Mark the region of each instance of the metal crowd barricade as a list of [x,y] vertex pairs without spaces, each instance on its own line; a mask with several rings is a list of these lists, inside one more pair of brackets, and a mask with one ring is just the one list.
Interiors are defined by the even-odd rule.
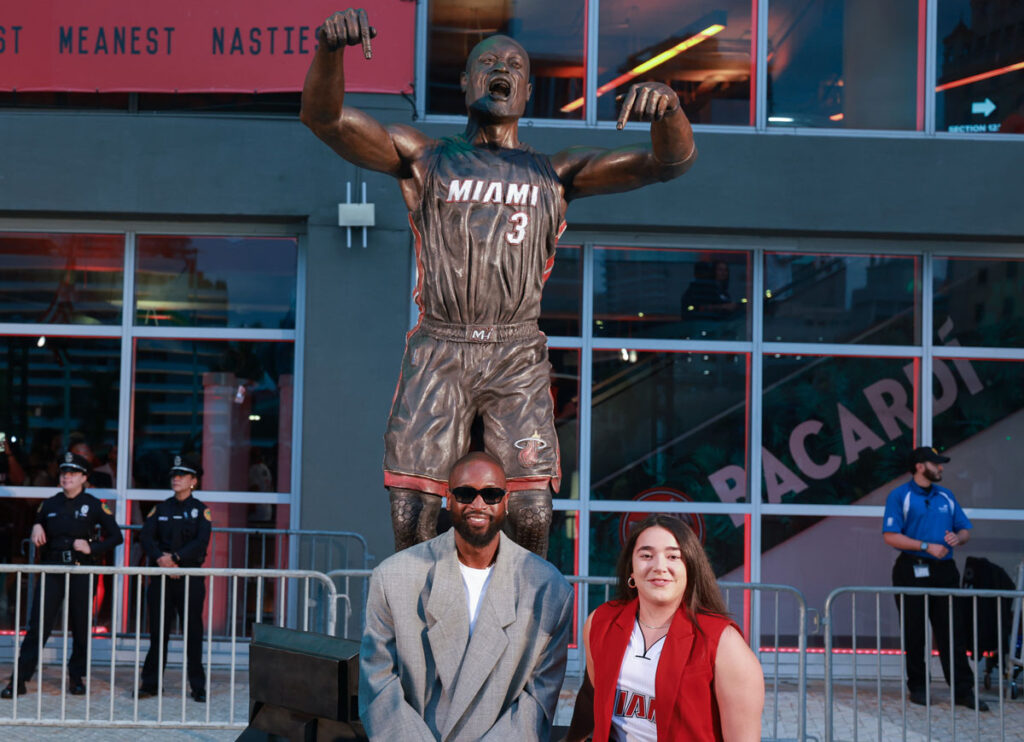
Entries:
[[[236,693],[241,686],[239,667],[248,668],[248,652],[240,661],[239,648],[248,644],[249,626],[239,620],[240,581],[254,579],[257,601],[268,583],[278,583],[283,593],[290,582],[299,607],[291,627],[307,631],[319,623],[332,636],[337,628],[337,595],[333,582],[323,573],[308,570],[252,569],[167,569],[152,567],[128,567],[29,565],[0,565],[0,577],[15,573],[14,677],[10,713],[0,704],[0,725],[32,725],[49,724],[65,726],[239,728],[248,725],[248,694]],[[144,577],[161,579],[164,589],[160,591],[160,626],[164,626],[168,579],[184,579],[185,611],[187,617],[190,579],[209,579],[203,623],[206,633],[204,645],[207,703],[201,704],[186,701],[188,621],[182,622],[180,675],[173,669],[158,674],[158,692],[154,700],[139,698],[143,624],[141,618]],[[46,591],[57,579],[65,581],[61,630],[52,637],[44,654],[43,631],[38,634],[34,714],[20,715],[18,687],[22,682],[17,667],[21,651],[21,614],[24,600],[21,574],[39,575],[40,611],[45,603]],[[68,675],[65,660],[69,651],[69,601],[71,582],[74,577],[88,578],[89,610],[86,655],[85,696],[68,700]],[[136,582],[134,593],[135,632],[126,637],[112,633],[96,636],[92,613],[96,576],[110,576],[115,595],[129,582]],[[231,634],[219,643],[212,632],[216,580],[224,580],[228,587]],[[180,713],[165,712],[164,691],[170,689],[180,696]],[[97,688],[109,694],[109,710],[97,716],[93,697]],[[53,656],[61,665],[59,688],[54,691],[52,675],[44,660]],[[112,601],[111,627],[117,627],[121,601]],[[276,625],[289,626],[283,604],[277,614]],[[158,648],[159,666],[167,664],[162,641]],[[162,630],[152,631],[147,643],[160,640]],[[105,663],[109,669],[93,671],[92,662]],[[264,616],[257,610],[253,623],[261,623]],[[218,645],[218,657],[214,658],[214,644]]]
[[[208,549],[210,567],[233,569],[281,569],[298,568],[327,573],[338,568],[367,569],[374,559],[364,537],[357,532],[290,529],[242,528],[237,527],[213,527]],[[243,593],[242,605],[251,606],[253,612],[263,612],[263,597],[273,603],[272,610],[281,610],[284,604],[293,599],[282,593],[264,594],[254,603],[252,599],[254,588],[250,580],[244,580],[241,586]],[[126,534],[131,563],[139,563],[144,557],[137,545],[141,524],[122,526]],[[227,636],[227,627],[221,615],[215,628],[218,639]],[[122,633],[132,631],[131,616],[125,616],[119,629]],[[133,596],[130,587],[123,596],[129,603]],[[144,604],[142,615],[143,620],[149,614]],[[289,602],[288,609],[294,611],[295,605]],[[320,625],[316,630],[324,631]]]
[[[826,599],[823,620],[825,635],[825,740],[846,739],[906,740],[909,733],[913,739],[955,739],[1006,740],[1008,729],[1016,736],[1024,725],[1024,705],[1006,703],[1010,688],[1004,682],[1007,668],[1021,665],[1016,641],[1004,641],[1003,601],[1010,600],[1014,605],[1014,630],[1019,633],[1020,605],[1024,590],[944,589],[897,587],[846,587],[836,588]],[[902,619],[908,595],[923,597],[923,623],[926,675],[926,705],[908,707],[904,651],[907,643]],[[997,709],[986,712],[961,706],[958,712],[955,693],[954,627],[959,618],[961,628],[967,610],[966,650],[975,661],[973,692],[976,698],[999,704]],[[994,698],[981,696],[979,676],[983,664],[979,646],[979,599],[996,599],[996,652],[999,681]],[[936,610],[945,611],[948,624],[949,687],[938,690],[932,677],[933,639],[929,615],[933,601],[942,601]],[[843,679],[850,683],[849,697],[843,699],[842,720],[837,720],[837,686]],[[849,627],[850,646],[836,649],[837,626]],[[864,624],[874,627],[874,635],[867,645],[858,645]],[[901,723],[895,724],[885,718],[897,703],[901,709]],[[838,658],[850,657],[849,671],[837,671]],[[849,598],[849,617],[838,609],[839,600]],[[873,705],[870,691],[860,686],[871,683],[875,701]],[[863,695],[868,695],[868,705],[860,702]],[[874,672],[860,671],[865,664]],[[883,614],[882,602],[890,606]],[[949,703],[948,711],[937,707]],[[863,596],[858,611],[858,596]],[[882,596],[893,596],[883,602]],[[865,715],[869,723],[861,723]]]

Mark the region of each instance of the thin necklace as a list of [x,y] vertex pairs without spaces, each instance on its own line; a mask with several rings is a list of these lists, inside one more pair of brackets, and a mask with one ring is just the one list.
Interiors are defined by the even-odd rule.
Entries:
[[641,621],[637,615],[637,622],[643,627],[653,630],[659,630],[669,628],[671,624],[671,621],[663,626],[652,626]]

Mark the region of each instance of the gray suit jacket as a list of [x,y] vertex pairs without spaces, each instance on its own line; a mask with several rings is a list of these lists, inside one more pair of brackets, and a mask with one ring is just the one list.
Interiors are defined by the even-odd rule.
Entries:
[[442,535],[393,555],[380,564],[371,576],[365,626],[360,653],[359,713],[371,739],[395,741],[472,740],[548,740],[564,675],[573,606],[573,591],[553,565],[522,548],[503,535],[471,638],[468,629],[467,592],[459,569],[453,530]]

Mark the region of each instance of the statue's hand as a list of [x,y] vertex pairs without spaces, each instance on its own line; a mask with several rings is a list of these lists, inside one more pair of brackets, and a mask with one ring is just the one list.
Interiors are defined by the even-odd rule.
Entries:
[[331,52],[348,45],[362,45],[363,52],[365,59],[371,59],[372,55],[370,39],[377,35],[376,29],[369,25],[366,11],[362,9],[349,9],[332,14],[327,18],[320,30],[320,43],[324,44]]
[[649,81],[632,85],[625,97],[617,122],[617,129],[622,129],[630,118],[643,121],[659,121],[669,112],[679,109],[680,105],[677,94],[668,85],[657,82]]

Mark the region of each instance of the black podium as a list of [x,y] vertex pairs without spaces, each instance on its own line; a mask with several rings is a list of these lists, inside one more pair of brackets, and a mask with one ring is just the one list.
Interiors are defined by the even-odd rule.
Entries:
[[249,725],[238,738],[238,742],[288,741],[329,742],[336,740],[368,740],[358,718],[358,642],[315,633],[298,631],[256,623],[250,648],[249,675],[250,703]]

